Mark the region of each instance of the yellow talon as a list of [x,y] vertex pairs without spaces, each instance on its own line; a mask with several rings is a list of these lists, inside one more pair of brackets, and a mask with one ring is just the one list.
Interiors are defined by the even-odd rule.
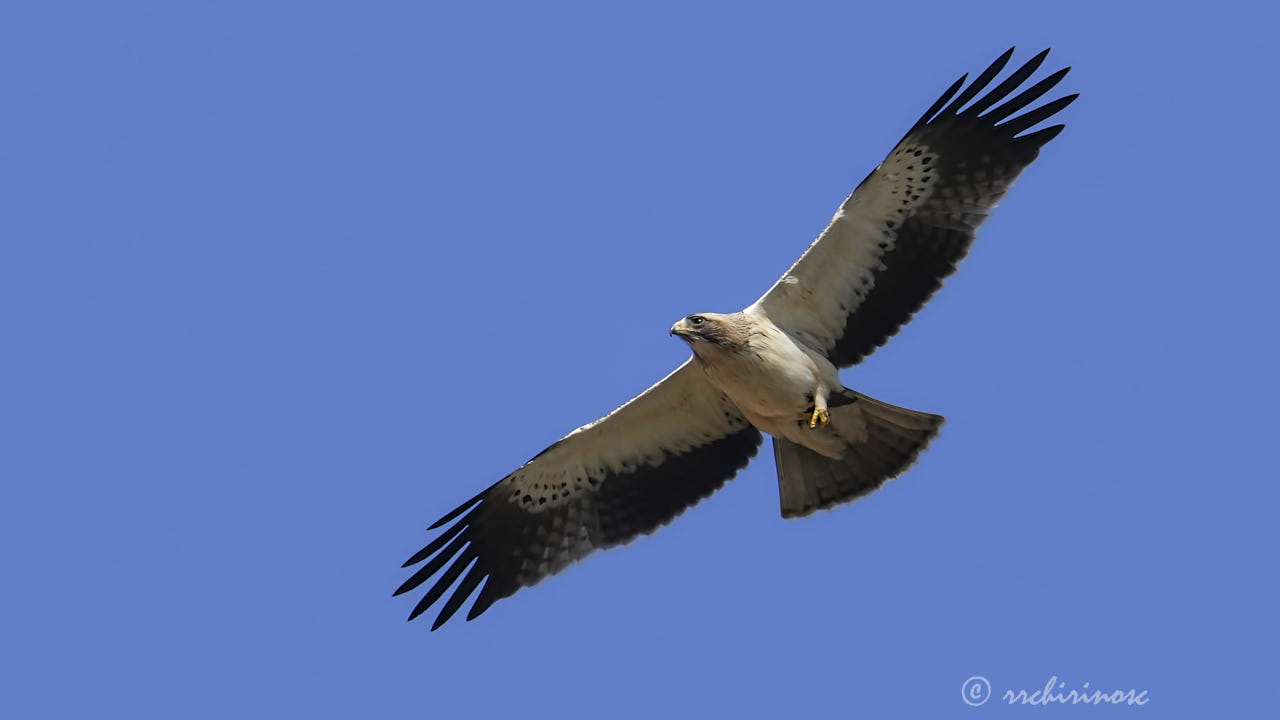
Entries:
[[830,424],[830,416],[828,410],[825,408],[815,408],[810,419],[809,426],[812,429]]

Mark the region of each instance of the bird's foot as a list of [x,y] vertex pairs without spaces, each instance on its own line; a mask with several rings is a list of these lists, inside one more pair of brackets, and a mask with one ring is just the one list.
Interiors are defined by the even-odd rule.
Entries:
[[809,427],[813,429],[825,426],[830,423],[830,416],[829,411],[825,408],[815,408],[811,416],[809,423]]

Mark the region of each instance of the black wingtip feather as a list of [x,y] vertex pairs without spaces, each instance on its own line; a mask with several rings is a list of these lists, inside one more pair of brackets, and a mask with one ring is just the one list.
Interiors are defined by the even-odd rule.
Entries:
[[912,128],[913,130],[928,123],[947,103],[961,88],[967,79],[967,73],[955,81],[933,104],[917,121]]
[[412,556],[401,567],[407,568],[428,558],[453,538],[468,527],[468,522],[476,513],[475,509],[462,520],[442,533],[427,545]]
[[1017,138],[1018,140],[1032,145],[1035,147],[1042,147],[1053,139],[1065,129],[1065,124],[1057,124]]
[[955,114],[993,80],[1006,65],[1016,48],[1012,47],[994,61],[959,94],[941,114]]
[[459,584],[442,608],[432,626],[432,632],[450,619],[473,592],[479,583],[487,574],[481,564],[477,562]]
[[1049,49],[1046,49],[1029,60],[1011,74],[985,96],[977,101],[965,111],[966,115],[979,115],[1012,92],[1038,69],[1049,53]]
[[998,123],[1017,112],[1044,95],[1061,81],[1070,69],[1064,68],[1044,78],[1019,94],[982,116],[993,124]]
[[1009,120],[997,126],[1011,135],[1015,136],[1054,115],[1069,105],[1077,98],[1079,94],[1073,94],[1048,103],[1022,115]]
[[438,528],[451,521],[483,499],[492,487],[491,486],[448,513],[430,526],[427,530],[433,530]]
[[433,605],[449,588],[476,557],[473,552],[468,551],[456,560],[437,580],[419,601],[410,615],[409,620],[411,621],[420,615]]
[[414,589],[423,583],[438,571],[454,557],[469,541],[467,534],[462,534],[457,538],[425,565],[420,568],[393,593],[393,597]]
[[500,596],[489,587],[494,582],[491,575],[481,590],[465,618],[468,622],[478,617],[493,605]]

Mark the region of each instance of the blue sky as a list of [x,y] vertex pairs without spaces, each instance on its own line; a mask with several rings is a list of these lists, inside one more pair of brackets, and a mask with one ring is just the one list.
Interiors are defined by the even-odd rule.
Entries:
[[[1263,3],[1159,7],[1104,3],[826,3],[757,4],[74,3],[11,3],[0,11],[0,73],[6,142],[0,152],[0,573],[0,713],[7,717],[676,717],[1102,715],[1102,708],[966,707],[960,684],[982,674],[996,690],[1042,687],[1048,679],[1149,691],[1148,707],[1110,711],[1173,718],[1274,713],[1276,485],[1277,325],[1275,198],[1278,10]],[[693,311],[738,309],[754,300],[810,242],[840,202],[944,87],[1017,43],[1019,60],[1052,45],[1048,68],[1075,66],[1061,88],[1083,97],[1061,115],[1068,125],[1000,206],[958,274],[904,332],[843,380],[882,400],[948,415],[945,431],[913,470],[872,497],[800,522],[779,519],[773,463],[766,457],[664,531],[587,561],[467,623],[403,622],[414,600],[390,597],[430,522],[571,429],[608,411],[683,361],[688,349],[666,335],[672,321]],[[607,336],[566,331],[604,313],[619,330]],[[719,273],[686,272],[715,259]]]

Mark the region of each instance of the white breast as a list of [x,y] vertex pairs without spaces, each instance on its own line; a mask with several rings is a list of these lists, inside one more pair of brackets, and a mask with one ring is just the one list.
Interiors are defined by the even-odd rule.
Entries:
[[701,363],[711,383],[723,392],[759,427],[764,420],[794,418],[812,404],[812,394],[819,381],[815,373],[815,364],[802,348],[784,332],[770,324],[752,336],[747,351],[720,354]]

